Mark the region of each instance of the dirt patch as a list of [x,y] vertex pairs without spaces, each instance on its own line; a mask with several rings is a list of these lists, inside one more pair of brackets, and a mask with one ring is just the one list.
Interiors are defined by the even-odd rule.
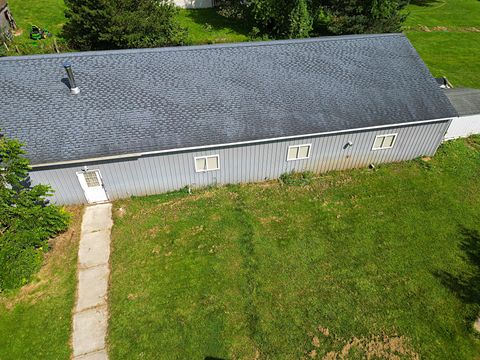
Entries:
[[22,287],[14,297],[0,297],[0,304],[2,304],[8,309],[12,309],[17,304],[25,301],[33,304],[42,298],[62,292],[64,288],[61,283],[63,279],[57,274],[65,272],[65,267],[69,264],[76,265],[77,252],[80,236],[80,230],[83,211],[83,206],[70,206],[65,209],[71,214],[71,222],[69,228],[63,233],[49,241],[50,251],[45,254],[43,265],[37,275],[36,280]]
[[259,218],[259,221],[264,225],[268,224],[272,222],[277,222],[277,223],[281,221],[282,220],[278,217],[276,216],[271,216],[269,217],[263,218]]
[[417,25],[419,26],[405,28],[407,29],[405,30],[411,30],[425,32],[458,32],[465,33],[476,32],[480,32],[480,28],[476,27],[454,27],[440,26],[430,27],[423,25]]
[[219,221],[221,220],[221,216],[218,214],[214,214],[209,218],[213,221]]
[[326,337],[328,337],[330,333],[329,334],[329,329],[327,328],[321,327],[323,326],[318,326],[318,328],[317,328],[320,333]]
[[[403,336],[396,336],[398,335],[389,336],[385,334],[379,335],[373,335],[369,337],[353,337],[349,339],[338,337],[334,335],[330,336],[330,332],[328,328],[317,326],[318,335],[310,333],[312,349],[306,351],[306,358],[318,358],[324,360],[331,360],[348,359],[354,356],[362,355],[362,358],[369,359],[385,359],[389,360],[412,359],[416,360],[420,359],[419,354],[412,349],[407,338]],[[327,346],[337,348],[337,351],[330,351],[321,355],[321,349]],[[327,341],[324,346],[322,346],[322,341]],[[325,340],[328,336],[331,340]]]
[[474,27],[466,27],[468,28],[464,28],[460,31],[463,32],[480,32],[480,28]]
[[118,210],[117,208],[116,214],[119,218],[123,218],[124,217],[126,213],[126,209],[122,207],[121,206]]
[[480,149],[480,137],[478,136],[474,136],[466,139],[466,146],[473,150],[479,151]]

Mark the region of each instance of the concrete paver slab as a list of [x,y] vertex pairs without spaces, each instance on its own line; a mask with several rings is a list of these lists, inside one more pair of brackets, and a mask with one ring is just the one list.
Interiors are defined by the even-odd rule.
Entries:
[[108,285],[109,270],[107,264],[79,270],[78,295],[76,310],[78,312],[82,311],[86,309],[98,306],[106,305]]
[[82,233],[80,245],[79,246],[78,261],[81,268],[85,268],[108,263],[110,252],[110,230],[101,230],[96,232],[86,233],[87,234]]
[[111,210],[112,204],[108,203],[106,204],[101,204],[93,206],[87,207],[84,214],[82,224],[82,232],[87,233],[110,228],[114,225],[111,216]]
[[91,353],[75,357],[76,360],[108,360],[108,355],[105,349],[100,351]]
[[105,349],[105,341],[106,335],[108,314],[107,313],[107,307],[103,306],[74,314],[73,321],[73,342],[74,356],[86,354],[100,350]]

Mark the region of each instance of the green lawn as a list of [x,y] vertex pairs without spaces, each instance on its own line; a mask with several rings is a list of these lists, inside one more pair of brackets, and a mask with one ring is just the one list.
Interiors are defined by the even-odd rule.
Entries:
[[415,1],[408,9],[410,14],[405,25],[405,30],[410,40],[428,66],[434,76],[445,76],[457,87],[471,87],[480,88],[480,0],[450,0],[438,1],[427,0],[419,3],[424,5],[415,5]]
[[[362,359],[368,354],[376,358],[385,358],[392,353],[408,359],[418,354],[422,359],[476,359],[480,350],[479,337],[474,335],[471,325],[480,308],[479,288],[480,214],[480,142],[480,137],[443,144],[435,158],[380,166],[376,171],[365,169],[330,173],[316,177],[308,187],[282,185],[276,182],[204,189],[190,195],[181,192],[115,202],[110,300],[109,348],[112,359],[205,359],[209,357],[229,359],[297,359],[309,356],[320,358],[344,352],[349,359]],[[465,260],[465,250],[477,250],[476,264]]]
[[0,295],[0,360],[23,359],[70,359],[70,340],[72,311],[75,299],[77,251],[80,231],[81,207],[69,208],[73,216],[70,229],[52,242],[53,249],[48,253],[44,265],[38,274],[37,279],[17,292],[9,295]]
[[[65,6],[63,0],[8,0],[9,6],[20,31],[18,36],[15,37],[15,42],[21,54],[50,53],[55,52],[54,45],[54,37],[57,41],[57,45],[62,51],[66,49],[60,36],[65,20],[64,12]],[[44,29],[48,29],[54,36],[51,38],[35,41],[29,38],[30,25],[36,25]],[[10,55],[18,55],[16,49],[12,46]]]
[[249,31],[248,27],[243,22],[225,18],[218,14],[215,9],[205,9],[191,10],[181,9],[179,19],[181,25],[187,28],[189,33],[189,41],[193,44],[206,44],[221,43],[242,42],[250,40],[248,35]]

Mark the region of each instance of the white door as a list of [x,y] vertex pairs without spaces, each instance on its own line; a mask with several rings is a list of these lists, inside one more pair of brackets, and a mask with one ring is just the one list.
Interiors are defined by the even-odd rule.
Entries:
[[77,175],[82,188],[83,189],[88,203],[96,203],[108,201],[108,197],[104,188],[101,176],[99,170],[86,170],[88,171],[77,172]]

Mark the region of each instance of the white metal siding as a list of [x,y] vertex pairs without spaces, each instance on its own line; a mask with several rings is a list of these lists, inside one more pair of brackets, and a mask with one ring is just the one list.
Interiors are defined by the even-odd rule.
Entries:
[[454,118],[451,123],[450,127],[449,127],[445,136],[445,140],[449,140],[457,138],[466,137],[475,134],[480,134],[480,114],[476,114],[478,115],[462,116],[458,118]]
[[[137,195],[155,194],[178,189],[187,186],[200,187],[209,185],[260,181],[277,178],[283,173],[293,171],[305,171],[322,172],[367,166],[371,163],[378,164],[412,159],[424,155],[433,155],[441,142],[447,129],[449,121],[355,132],[265,143],[168,154],[147,156],[137,158],[62,166],[57,168],[37,169],[31,172],[32,182],[50,184],[56,191],[53,200],[61,204],[85,203],[85,198],[75,173],[87,165],[90,170],[97,169],[101,171],[107,194],[111,200]],[[220,155],[220,170],[196,173],[194,157],[213,155]],[[312,144],[309,159],[287,161],[287,152],[290,145]],[[390,149],[372,151],[375,135],[398,133],[394,147]],[[349,141],[354,145],[344,147]]]
[[209,8],[213,6],[213,0],[173,0],[173,2],[176,6],[184,8],[192,8],[190,9],[197,8]]

